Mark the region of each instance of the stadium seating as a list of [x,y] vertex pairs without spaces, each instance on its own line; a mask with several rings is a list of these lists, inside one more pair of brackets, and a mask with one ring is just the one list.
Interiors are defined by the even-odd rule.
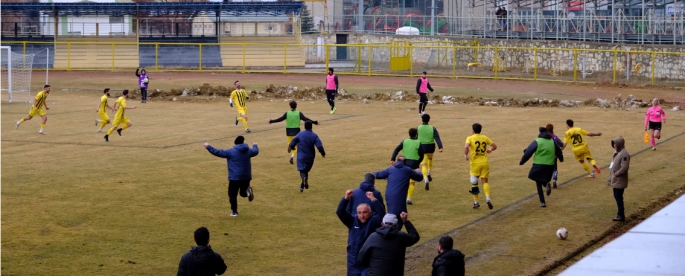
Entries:
[[283,44],[298,44],[303,43],[294,36],[229,36],[220,38],[220,43],[232,43],[232,45],[221,45],[221,56],[224,67],[243,67],[243,48],[242,43],[246,43],[245,52],[245,63],[246,67],[283,67],[285,57],[285,62],[288,67],[303,67],[305,64],[305,59],[303,47],[289,46],[284,50]]
[[[86,69],[109,68],[115,67],[120,68],[136,68],[139,64],[139,52],[136,37],[128,38],[111,38],[107,37],[103,38],[83,37],[56,37],[54,63],[54,68]],[[66,43],[71,41],[71,46]],[[116,43],[114,48],[111,43]],[[114,52],[114,59],[111,57]]]

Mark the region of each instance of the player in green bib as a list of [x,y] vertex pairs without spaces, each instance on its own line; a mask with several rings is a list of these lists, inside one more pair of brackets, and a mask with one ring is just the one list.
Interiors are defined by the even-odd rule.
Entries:
[[[413,170],[419,169],[424,158],[424,153],[421,142],[418,139],[418,132],[417,128],[412,128],[408,131],[410,138],[402,141],[394,150],[391,159],[391,163],[394,165],[396,158],[401,150],[403,155],[406,158],[405,165],[409,167]],[[411,197],[415,188],[415,181],[411,180],[406,200],[407,204],[413,204]]]
[[436,128],[428,124],[430,120],[430,115],[426,114],[422,114],[422,120],[423,124],[418,127],[418,139],[422,146],[424,152],[424,156],[423,161],[421,164],[421,168],[424,179],[425,185],[425,189],[429,191],[429,185],[432,180],[431,173],[433,166],[433,155],[435,152],[435,148],[436,142],[440,153],[443,149],[442,143],[440,137]]
[[[280,122],[286,120],[286,132],[288,143],[289,145],[292,140],[300,131],[300,127],[301,121],[311,121],[314,125],[319,125],[318,121],[311,120],[305,116],[301,112],[297,110],[297,105],[296,101],[291,101],[289,104],[291,110],[287,112],[282,116],[278,118],[273,120],[269,119],[269,124]],[[297,153],[297,148],[296,148],[289,153],[291,153],[289,161],[291,165],[294,163],[293,160]]]

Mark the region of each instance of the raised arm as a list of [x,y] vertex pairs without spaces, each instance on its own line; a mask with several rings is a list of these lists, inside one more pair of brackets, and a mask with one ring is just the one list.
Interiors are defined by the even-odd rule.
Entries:
[[305,122],[310,121],[314,124],[317,125],[319,124],[318,121],[312,120],[308,118],[301,112],[300,113],[300,120]]
[[387,179],[389,176],[389,172],[387,168],[386,170],[384,170],[373,173],[376,177],[376,179]]
[[404,222],[404,227],[406,228],[407,232],[407,237],[403,242],[405,247],[409,247],[417,243],[420,239],[419,233],[413,225],[409,220],[406,220],[406,213],[403,214],[405,215],[400,217],[405,217]]
[[259,150],[257,144],[258,143],[253,143],[253,147],[250,149],[250,153],[251,157],[257,156],[259,152]]
[[285,120],[287,117],[287,112],[285,113],[280,117],[276,119],[271,119],[269,120],[269,124],[274,123],[280,122]]
[[354,218],[346,209],[350,201],[349,199],[350,199],[352,192],[353,191],[349,190],[347,191],[346,191],[345,195],[341,200],[336,211],[337,216],[344,225],[349,228],[353,227],[354,222]]
[[137,68],[135,74],[137,77],[141,77],[140,76],[139,72],[140,68]]
[[206,149],[213,155],[218,157],[230,159],[230,154],[229,149],[224,150],[218,149],[215,148],[210,145],[207,145]]

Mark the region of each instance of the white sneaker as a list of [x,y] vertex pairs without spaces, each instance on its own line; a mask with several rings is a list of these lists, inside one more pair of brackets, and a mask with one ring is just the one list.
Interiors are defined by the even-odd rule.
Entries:
[[45,130],[41,129],[39,130],[39,134],[45,135],[44,131]]
[[103,129],[98,129],[98,131],[96,132],[102,133],[103,131]]
[[21,122],[22,121],[17,121],[16,126],[17,130],[19,126],[20,126]]
[[238,215],[238,213],[237,212],[233,212],[229,215],[232,217],[237,217]]
[[99,122],[100,121],[96,119],[95,122],[95,126],[97,126]]

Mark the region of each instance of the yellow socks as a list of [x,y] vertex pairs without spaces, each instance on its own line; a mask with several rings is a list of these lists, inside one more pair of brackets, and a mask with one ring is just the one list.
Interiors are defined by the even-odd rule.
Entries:
[[408,191],[407,199],[411,199],[412,196],[415,189],[415,182],[411,181],[413,182],[410,182],[410,185]]
[[26,122],[25,121],[25,120],[23,117],[20,121],[20,123]]
[[44,129],[45,128],[45,124],[41,124],[41,129]]
[[595,160],[594,159],[590,159],[589,161],[592,166],[595,166],[596,164]]
[[240,118],[242,121],[243,125],[246,131],[248,128],[249,130],[247,120],[241,117]]
[[483,183],[484,192],[486,196],[486,198],[489,202],[490,198],[490,187],[488,183]]
[[584,162],[583,161],[582,166],[587,172],[591,174],[592,172],[589,166]]
[[479,196],[477,195],[472,195],[474,200],[474,202],[478,202],[479,198]]
[[424,156],[424,159],[422,163],[421,164],[421,171],[424,179],[425,181],[428,177],[428,168],[426,159]]

